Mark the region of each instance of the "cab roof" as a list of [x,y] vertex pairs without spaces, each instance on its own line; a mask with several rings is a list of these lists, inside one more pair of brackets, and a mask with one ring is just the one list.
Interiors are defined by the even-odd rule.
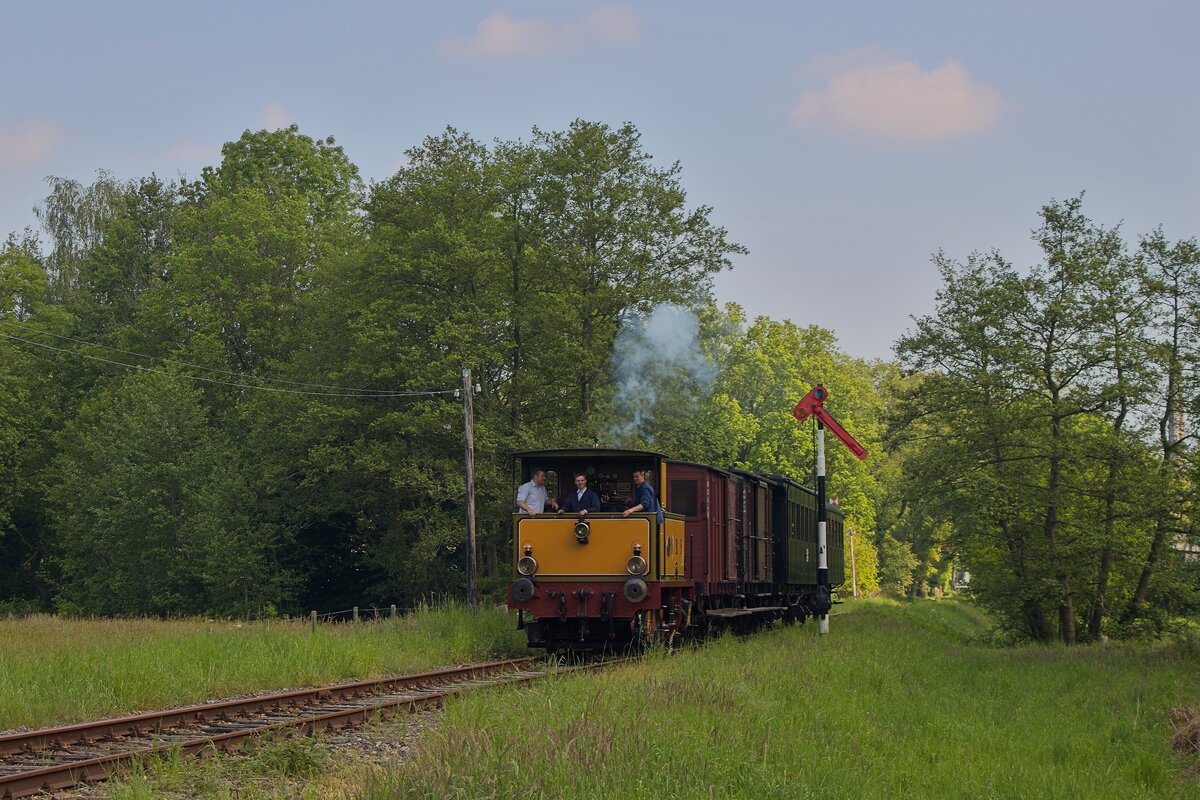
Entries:
[[624,458],[631,459],[642,458],[668,460],[666,455],[650,451],[631,450],[612,448],[598,448],[582,447],[576,448],[537,450],[517,451],[512,453],[513,458],[573,458],[578,459],[601,458]]

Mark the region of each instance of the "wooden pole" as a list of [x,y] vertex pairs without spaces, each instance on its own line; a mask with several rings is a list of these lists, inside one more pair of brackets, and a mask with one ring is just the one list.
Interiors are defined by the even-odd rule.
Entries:
[[476,532],[475,479],[473,429],[473,387],[470,369],[463,369],[463,390],[465,425],[466,502],[467,549],[468,604],[472,612],[477,611],[479,603],[477,580]]

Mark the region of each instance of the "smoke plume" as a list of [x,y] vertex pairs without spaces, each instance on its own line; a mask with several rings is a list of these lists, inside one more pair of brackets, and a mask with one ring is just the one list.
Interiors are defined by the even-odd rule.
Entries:
[[615,446],[630,445],[640,440],[648,444],[655,438],[655,417],[669,413],[674,416],[693,408],[709,394],[717,373],[716,367],[700,348],[699,319],[693,312],[671,303],[654,307],[650,314],[629,314],[622,319],[616,339],[612,360],[615,420],[608,432],[609,443]]

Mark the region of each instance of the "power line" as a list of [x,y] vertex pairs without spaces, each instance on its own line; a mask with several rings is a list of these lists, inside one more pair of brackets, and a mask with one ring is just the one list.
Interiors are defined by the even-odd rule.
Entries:
[[[365,394],[378,394],[395,397],[396,393],[389,390],[382,390],[363,388],[357,388],[301,382],[263,376],[254,376],[257,380],[318,389],[328,389],[340,392],[355,392]],[[125,355],[154,360],[155,356],[126,350],[48,331],[34,331],[39,335],[43,335],[92,347],[101,348]],[[238,377],[243,377],[244,373],[199,365],[181,361],[175,361],[179,365],[193,369]],[[22,328],[19,324],[1,319],[0,323],[11,327]]]
[[198,376],[182,375],[162,370],[86,354],[23,338],[0,331],[0,336],[37,347],[91,360],[151,373],[207,383],[254,390],[312,396],[324,396],[362,398],[408,397],[431,396],[458,393],[457,389],[405,392],[388,392],[364,393],[353,390],[348,390],[333,392],[317,392],[224,381]]

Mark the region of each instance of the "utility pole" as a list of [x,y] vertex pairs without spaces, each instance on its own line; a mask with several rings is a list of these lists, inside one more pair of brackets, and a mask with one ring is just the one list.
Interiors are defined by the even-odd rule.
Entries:
[[468,603],[472,612],[478,611],[479,599],[477,580],[476,530],[474,449],[473,434],[473,400],[474,388],[470,369],[464,369],[462,373],[463,377],[463,392],[465,427],[466,501]]

